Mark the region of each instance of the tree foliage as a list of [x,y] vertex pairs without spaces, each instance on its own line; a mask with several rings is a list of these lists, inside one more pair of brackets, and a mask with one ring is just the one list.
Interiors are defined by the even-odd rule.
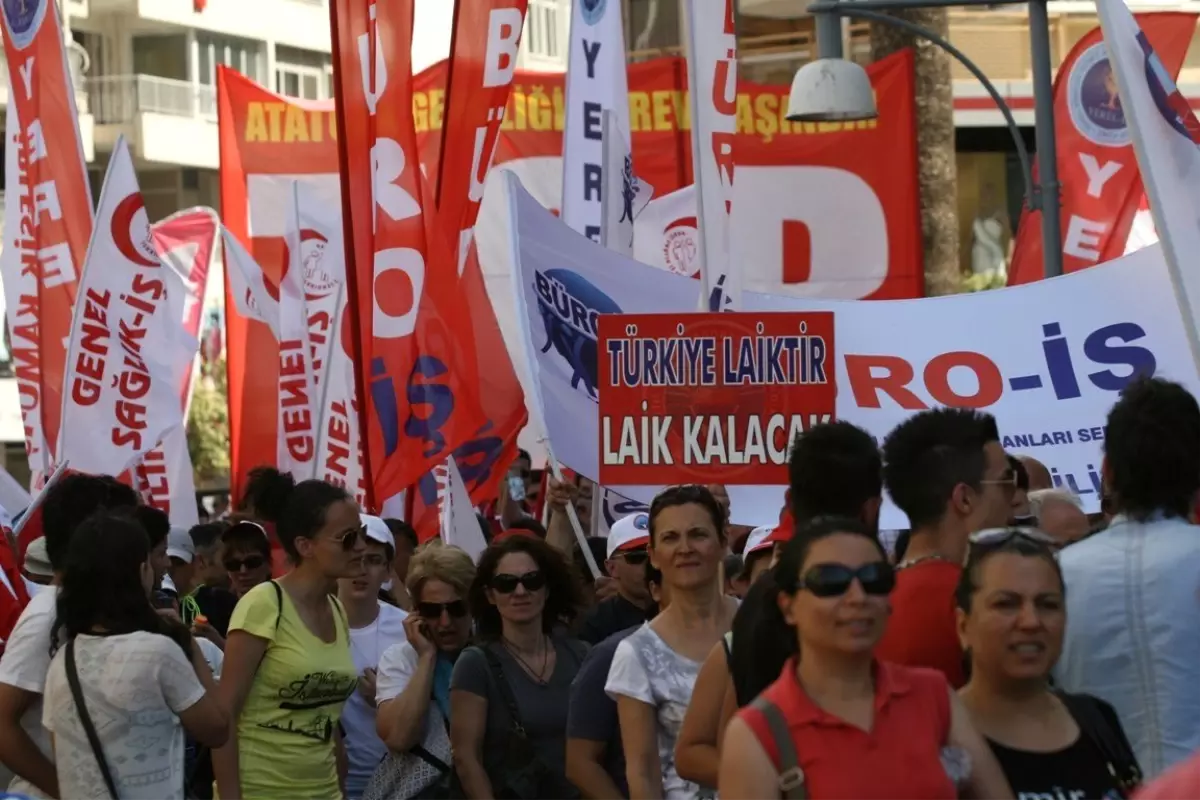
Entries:
[[205,366],[194,390],[188,419],[187,438],[197,488],[227,484],[230,466],[230,457],[226,365],[223,359]]

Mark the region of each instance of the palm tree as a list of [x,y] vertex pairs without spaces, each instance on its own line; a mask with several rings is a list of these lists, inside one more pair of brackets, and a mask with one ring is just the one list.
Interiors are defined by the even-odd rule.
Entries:
[[[871,58],[877,60],[905,48],[912,48],[915,54],[915,86],[918,135],[918,164],[926,293],[931,296],[956,293],[963,288],[960,264],[956,174],[955,129],[953,115],[953,89],[949,55],[937,46],[891,26],[872,24],[871,29]],[[898,16],[948,39],[949,35],[948,12],[943,7],[891,12]]]

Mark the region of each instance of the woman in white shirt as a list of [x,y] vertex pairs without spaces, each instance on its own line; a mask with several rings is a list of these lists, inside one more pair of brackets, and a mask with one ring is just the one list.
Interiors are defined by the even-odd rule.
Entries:
[[381,587],[390,576],[395,550],[394,538],[387,525],[378,517],[362,514],[361,519],[365,531],[366,545],[361,574],[338,580],[338,596],[346,611],[350,632],[350,652],[359,675],[355,693],[348,698],[342,712],[341,721],[347,758],[346,795],[349,800],[359,800],[376,769],[387,753],[387,748],[376,732],[376,674],[381,655],[392,646],[406,641],[404,622],[407,612],[378,599]]
[[[184,627],[157,614],[150,601],[153,579],[148,538],[143,528],[131,517],[106,511],[83,523],[71,541],[57,602],[55,641],[66,642],[53,656],[46,683],[43,724],[51,733],[61,797],[95,796],[98,791],[123,800],[184,798],[184,728],[201,743],[214,748],[226,741],[229,719],[216,702],[212,674],[199,647]],[[84,710],[78,707],[69,678],[73,660]],[[99,753],[90,743],[86,715],[98,739]]]

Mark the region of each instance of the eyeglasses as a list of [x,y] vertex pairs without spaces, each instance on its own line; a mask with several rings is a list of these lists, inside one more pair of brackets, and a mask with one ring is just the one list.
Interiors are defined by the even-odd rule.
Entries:
[[342,535],[334,538],[333,540],[341,545],[342,549],[347,552],[352,551],[361,537],[365,542],[366,532],[366,527],[361,527],[345,531]]
[[1032,527],[1011,526],[1009,527],[983,529],[971,535],[968,542],[972,545],[997,546],[1005,544],[1013,539],[1020,538],[1051,549],[1059,549],[1060,542],[1042,531]]
[[614,554],[614,557],[623,559],[628,564],[636,566],[646,563],[648,556],[648,552],[643,549],[638,549]]
[[241,571],[243,567],[247,570],[255,570],[260,568],[266,563],[266,559],[260,555],[252,555],[242,559],[230,558],[223,560],[223,565],[226,570],[231,573],[236,573]]
[[1009,472],[1004,477],[996,479],[982,479],[980,482],[981,485],[996,485],[1006,490],[1011,490],[1015,491],[1019,484],[1019,476],[1014,472]]
[[512,594],[520,584],[529,592],[535,592],[547,586],[545,576],[539,571],[535,570],[521,575],[516,575],[501,573],[494,575],[489,582],[489,587],[495,591],[504,594]]
[[417,613],[426,620],[439,620],[445,612],[452,618],[464,618],[468,612],[466,603],[462,600],[457,600],[445,603],[423,602],[416,603]]
[[873,562],[854,569],[845,565],[833,563],[815,565],[803,575],[798,585],[798,589],[807,591],[817,597],[828,598],[844,595],[850,588],[853,582],[857,580],[866,594],[877,596],[889,595],[895,585],[895,573],[893,567],[885,562]]

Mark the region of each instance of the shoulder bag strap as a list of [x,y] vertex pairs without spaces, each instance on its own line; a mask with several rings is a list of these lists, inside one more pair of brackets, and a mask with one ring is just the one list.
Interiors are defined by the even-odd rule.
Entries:
[[275,626],[277,632],[279,628],[283,611],[283,590],[279,583],[276,580],[272,579],[268,582],[273,586],[277,600],[278,611]]
[[498,657],[486,643],[480,646],[495,680],[503,700],[509,711],[512,720],[514,733],[523,738],[527,738],[526,732],[523,726],[516,699],[510,684],[504,674],[502,665]]
[[777,745],[779,756],[779,790],[783,800],[808,800],[804,777],[789,726],[780,709],[775,704],[760,695],[751,703],[751,707],[757,709],[763,716],[767,724],[770,735]]
[[1116,733],[1095,702],[1088,696],[1068,693],[1060,690],[1057,694],[1079,727],[1082,734],[1088,738],[1101,754],[1110,773],[1125,797],[1130,796],[1133,790],[1140,784],[1142,777],[1135,755]]
[[74,652],[75,640],[73,637],[67,644],[65,655],[65,667],[68,683],[76,706],[77,712],[111,798],[115,800],[119,798],[114,779],[104,756],[100,740],[87,709],[77,672]]

